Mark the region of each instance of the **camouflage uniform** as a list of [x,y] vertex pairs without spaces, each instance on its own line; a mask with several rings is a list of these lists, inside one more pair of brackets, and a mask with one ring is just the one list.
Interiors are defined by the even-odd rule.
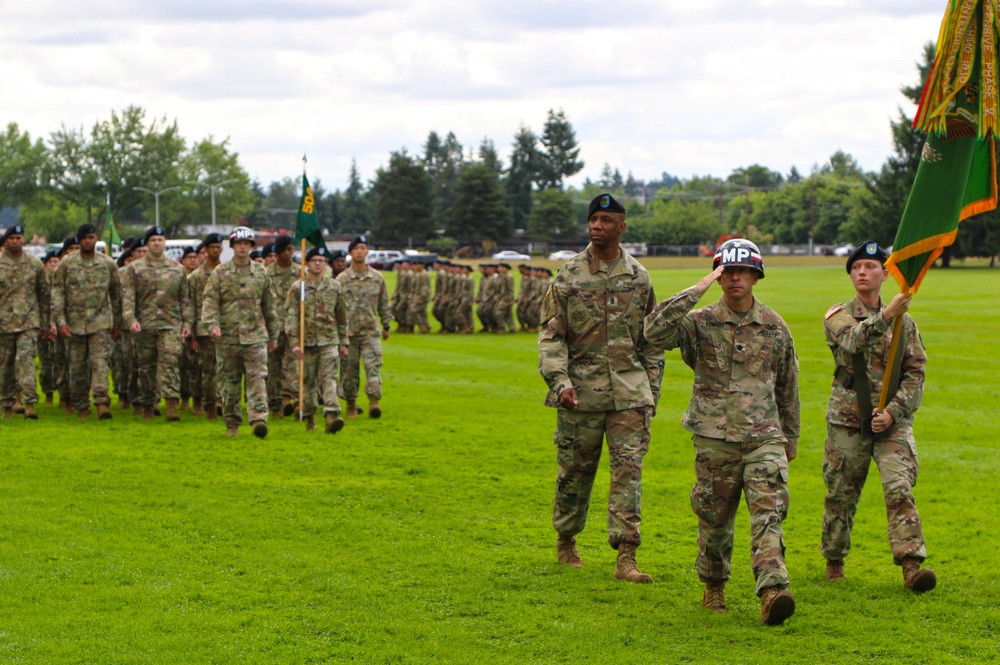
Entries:
[[513,316],[513,305],[515,292],[515,277],[508,272],[507,274],[498,273],[496,279],[493,306],[493,317],[497,331],[516,332]]
[[242,380],[246,378],[247,415],[250,423],[267,422],[268,410],[267,392],[268,356],[268,342],[277,340],[279,329],[272,284],[265,268],[251,260],[248,265],[240,266],[230,261],[215,268],[212,272],[204,292],[201,320],[206,329],[221,328],[221,336],[216,342],[217,376],[222,395],[224,420],[227,428],[237,427],[241,424]]
[[[861,421],[856,393],[835,377],[827,414],[828,431],[823,460],[823,474],[827,489],[820,550],[828,561],[843,560],[849,552],[855,512],[873,457],[880,473],[888,520],[888,536],[895,564],[900,565],[906,556],[924,561],[926,553],[921,524],[912,492],[919,468],[913,430],[913,415],[921,403],[927,357],[916,326],[909,314],[904,314],[903,325],[905,347],[901,347],[902,359],[898,391],[885,408],[895,419],[891,428],[874,439],[860,434]],[[853,354],[863,353],[872,401],[876,402],[882,388],[892,332],[881,315],[881,307],[869,307],[857,296],[853,301],[836,305],[828,311],[825,322],[826,339],[842,377],[846,371],[855,382],[860,379],[853,374]]]
[[110,406],[109,383],[109,362],[111,355],[111,331],[120,329],[122,320],[121,285],[117,266],[110,257],[96,251],[91,259],[86,259],[80,251],[68,255],[60,262],[53,279],[52,300],[52,316],[56,327],[68,326],[72,335],[66,340],[69,358],[69,378],[75,407],[79,412],[89,408],[91,392],[96,405]]
[[371,399],[380,400],[382,396],[380,372],[382,357],[380,330],[388,330],[392,319],[387,290],[383,277],[371,267],[367,267],[365,272],[359,273],[351,267],[336,277],[343,291],[348,313],[349,345],[348,357],[343,372],[343,391],[345,400],[351,403],[356,402],[360,381],[359,363],[363,361],[366,377],[365,393]]
[[742,489],[750,511],[752,564],[758,596],[768,587],[788,587],[781,522],[787,515],[789,501],[786,444],[796,445],[799,433],[798,365],[791,334],[782,318],[755,298],[752,308],[742,315],[731,310],[723,299],[692,312],[703,293],[694,286],[660,303],[646,320],[645,333],[651,343],[666,350],[680,348],[683,361],[695,371],[693,394],[681,425],[694,435],[696,482],[691,492],[691,503],[699,522],[697,570],[703,583],[721,583],[729,579],[735,517]]
[[49,285],[41,260],[23,250],[16,259],[7,252],[0,253],[0,320],[0,407],[12,408],[18,398],[23,405],[32,405],[38,402],[35,362],[39,329],[49,329],[50,312]]
[[180,399],[180,358],[182,351],[182,330],[188,327],[193,318],[184,270],[181,265],[165,256],[158,260],[148,255],[130,264],[126,270],[122,285],[123,298],[122,315],[125,328],[139,322],[142,331],[129,335],[134,348],[139,395],[133,404],[152,407],[158,402],[161,395],[167,399]]
[[442,330],[447,330],[447,314],[450,304],[450,300],[448,295],[449,283],[453,276],[444,267],[439,267],[435,274],[433,302],[431,312],[434,318],[441,324]]
[[[322,397],[325,414],[340,414],[340,407],[338,397],[339,347],[348,345],[347,309],[340,283],[325,275],[313,282],[307,275],[305,294],[304,331],[304,392],[303,415],[307,417],[316,413],[318,397]],[[300,333],[299,309],[300,281],[296,281],[288,292],[285,304],[285,329],[293,346],[297,346]]]
[[[643,319],[656,302],[647,271],[624,250],[612,271],[588,249],[563,266],[543,302],[543,325],[538,337],[540,373],[550,388],[545,403],[559,409],[555,437],[558,468],[552,524],[562,537],[573,537],[584,529],[603,439],[607,437],[611,474],[608,510],[608,543],[616,550],[621,543],[640,544],[642,462],[650,440],[650,421],[659,396],[664,354],[651,346],[643,336]],[[569,388],[575,389],[580,403],[575,411],[559,408],[559,396]]]
[[396,283],[391,301],[391,311],[393,319],[397,320],[397,325],[405,330],[408,325],[409,297],[411,292],[411,278],[412,274],[409,269],[404,269],[397,263],[396,270]]
[[[55,344],[54,340],[40,338],[38,345],[39,371],[39,382],[42,392],[49,398],[58,388],[58,369],[55,364],[56,360],[55,353]],[[54,271],[46,270],[46,277],[51,294],[52,279],[54,275]]]
[[186,277],[193,318],[192,325],[192,335],[196,338],[198,346],[198,361],[196,367],[197,375],[192,377],[193,388],[192,393],[196,399],[200,398],[208,410],[219,400],[216,377],[216,357],[215,340],[210,336],[210,331],[201,320],[201,316],[205,287],[214,268],[206,262]]
[[477,305],[476,312],[483,326],[483,331],[491,331],[497,326],[493,317],[493,310],[492,295],[495,282],[495,273],[493,274],[482,274],[479,283],[479,290],[475,301]]
[[[282,398],[294,399],[298,393],[298,362],[290,350],[297,344],[297,339],[291,338],[285,332],[285,318],[283,310],[286,304],[286,296],[293,283],[297,281],[301,273],[301,267],[293,263],[287,268],[281,267],[277,262],[266,268],[272,285],[279,329],[277,349],[268,356],[268,400],[271,411],[282,409]],[[298,299],[296,299],[293,310],[298,313]]]
[[409,328],[418,328],[422,332],[430,331],[427,315],[427,305],[431,295],[430,275],[425,271],[412,271],[410,279],[410,285],[407,308],[408,324]]

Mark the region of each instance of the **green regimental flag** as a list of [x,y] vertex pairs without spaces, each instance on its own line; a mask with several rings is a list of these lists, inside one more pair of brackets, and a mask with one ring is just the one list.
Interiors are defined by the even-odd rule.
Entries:
[[298,211],[294,241],[299,242],[303,239],[307,240],[314,246],[327,249],[322,235],[317,216],[314,196],[306,176],[304,173],[302,178],[303,189]]
[[110,192],[107,196],[106,218],[104,228],[102,232],[102,240],[104,240],[106,245],[106,253],[109,257],[112,253],[112,245],[121,245],[121,239],[116,229],[112,216],[110,197]]
[[960,222],[974,215],[995,209],[998,201],[995,138],[1000,117],[1000,101],[997,96],[997,0],[949,0],[938,41],[935,58],[913,126],[928,133],[914,183],[886,267],[904,291],[916,292],[926,272],[946,247],[955,241]]

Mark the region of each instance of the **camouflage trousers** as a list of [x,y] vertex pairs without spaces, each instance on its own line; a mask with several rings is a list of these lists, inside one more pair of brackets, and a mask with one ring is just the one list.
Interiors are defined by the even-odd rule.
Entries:
[[38,339],[38,346],[39,370],[39,383],[43,393],[50,395],[58,389],[56,378],[56,368],[54,362],[54,343],[46,339]]
[[298,362],[291,350],[296,344],[296,340],[289,340],[284,332],[280,332],[278,339],[278,345],[276,350],[268,355],[268,373],[267,390],[269,406],[273,411],[282,407],[282,397],[294,398],[298,393]]
[[90,397],[93,393],[94,405],[110,406],[109,385],[109,362],[111,355],[111,330],[104,330],[87,335],[71,335],[66,341],[69,360],[69,377],[74,408],[78,411],[90,408]]
[[644,407],[630,410],[601,412],[582,412],[559,409],[555,434],[558,467],[552,525],[559,534],[571,537],[581,532],[585,526],[594,482],[605,437],[607,441],[611,474],[608,507],[608,542],[614,550],[622,543],[642,544],[639,528],[641,521],[641,475],[643,458],[648,450],[650,434],[651,407]]
[[697,569],[699,577],[703,582],[722,582],[730,578],[735,518],[742,494],[745,496],[750,516],[751,544],[751,565],[756,581],[756,592],[758,596],[768,587],[787,587],[789,582],[784,560],[785,549],[781,524],[787,515],[789,502],[788,483],[788,466],[783,439],[750,443],[731,442],[694,435],[696,482],[691,492],[691,505],[699,521]]
[[122,383],[120,390],[116,390],[118,394],[126,399],[134,405],[139,405],[140,396],[138,379],[137,360],[135,345],[135,334],[123,330],[120,340],[121,346],[121,359],[120,376]]
[[52,341],[54,378],[60,395],[60,401],[71,402],[71,388],[69,378],[68,366],[69,362],[67,346],[64,338],[58,337]]
[[318,399],[322,398],[324,414],[337,414],[341,412],[338,396],[338,377],[340,369],[339,354],[340,347],[336,345],[308,346],[304,349],[304,391],[302,412],[306,416],[314,415],[317,410]]
[[143,331],[131,335],[132,343],[134,347],[138,388],[138,400],[132,400],[136,405],[151,406],[157,404],[161,396],[166,399],[180,399],[180,359],[183,351],[180,330],[165,330]]
[[900,566],[904,557],[927,558],[921,523],[915,504],[912,489],[916,482],[919,467],[911,426],[895,426],[886,437],[876,440],[862,437],[860,430],[829,424],[823,462],[823,475],[827,490],[824,505],[821,546],[822,555],[828,560],[842,560],[850,553],[851,533],[858,504],[873,457],[880,474],[887,515],[888,538],[895,563]]
[[195,401],[200,401],[203,397],[203,391],[201,378],[200,357],[199,353],[192,348],[189,337],[188,342],[183,345],[183,350],[181,358],[181,386],[180,391],[182,401],[192,397]]
[[429,324],[427,314],[427,303],[421,298],[413,298],[408,302],[407,313],[407,325],[412,328],[418,328],[421,330],[429,330]]
[[516,328],[513,315],[513,303],[509,301],[499,301],[494,305],[493,312],[493,319],[495,323],[495,327],[499,330],[506,330],[509,332],[516,332]]
[[449,304],[447,300],[443,297],[436,297],[433,301],[431,312],[433,317],[440,323],[443,328],[446,326],[447,314]]
[[113,392],[120,397],[125,394],[123,378],[123,340],[127,333],[122,331],[118,340],[113,340],[110,364],[111,366]]
[[398,322],[398,325],[406,326],[408,321],[409,311],[409,301],[401,297],[392,304],[391,309],[394,320]]
[[217,386],[221,391],[223,419],[227,427],[238,427],[242,422],[242,386],[244,378],[246,382],[247,416],[250,423],[259,422],[267,422],[268,410],[267,392],[268,358],[267,343],[242,345],[216,342]]
[[11,408],[17,399],[23,404],[35,404],[38,400],[35,366],[35,359],[37,352],[38,329],[31,329],[15,333],[0,333],[0,404],[5,408]]
[[496,322],[493,316],[493,307],[492,303],[479,303],[476,309],[476,313],[485,330],[493,330],[496,326]]
[[209,336],[197,337],[200,375],[198,382],[200,387],[202,400],[207,403],[218,401],[216,370],[217,366],[216,355],[216,341]]
[[368,335],[358,335],[350,336],[348,357],[343,367],[343,391],[344,399],[349,402],[356,402],[360,383],[360,365],[363,364],[366,378],[365,392],[369,399],[381,400],[382,396],[380,370],[383,362],[382,355],[381,339],[379,333]]

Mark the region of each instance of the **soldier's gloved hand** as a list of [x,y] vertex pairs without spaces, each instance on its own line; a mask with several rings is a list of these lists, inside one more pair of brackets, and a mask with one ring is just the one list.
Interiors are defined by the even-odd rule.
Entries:
[[559,395],[559,403],[561,408],[568,410],[575,410],[579,404],[579,400],[575,389],[571,388],[567,388]]

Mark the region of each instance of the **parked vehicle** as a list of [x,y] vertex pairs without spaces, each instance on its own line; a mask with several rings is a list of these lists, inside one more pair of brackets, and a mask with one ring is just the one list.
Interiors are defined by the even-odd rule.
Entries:
[[833,250],[833,255],[840,257],[848,257],[854,250],[855,248],[852,244],[848,243],[837,247]]
[[403,257],[402,252],[394,250],[373,250],[368,253],[365,263],[377,270],[385,270],[387,265]]
[[558,261],[567,261],[573,258],[577,255],[577,252],[570,250],[560,250],[550,254],[548,257],[549,260]]
[[490,257],[494,260],[498,260],[502,261],[506,260],[513,261],[521,261],[530,260],[530,256],[511,250],[505,250],[495,253]]

